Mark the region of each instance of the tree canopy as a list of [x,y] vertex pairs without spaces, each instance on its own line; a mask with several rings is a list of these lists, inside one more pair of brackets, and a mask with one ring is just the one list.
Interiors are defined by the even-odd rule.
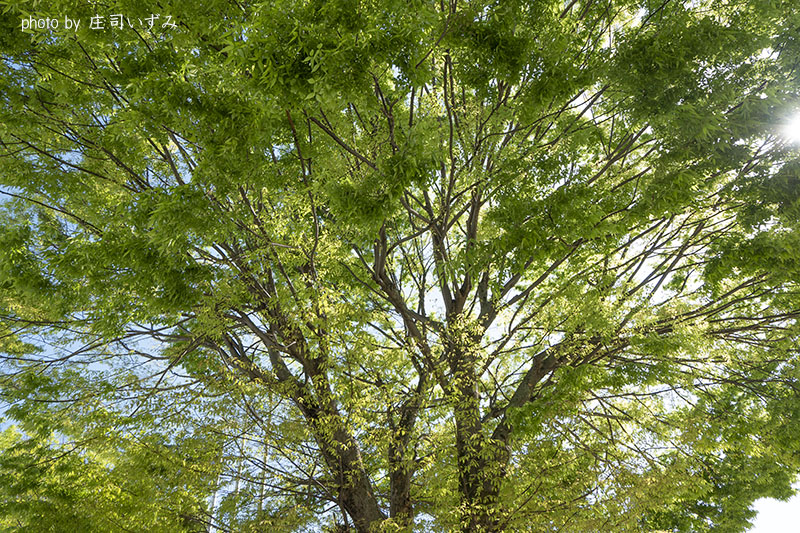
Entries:
[[[800,108],[800,8],[792,0],[407,0],[365,0],[32,2],[5,0],[0,37],[0,394],[5,421],[0,439],[0,531],[348,531],[735,532],[747,529],[756,497],[789,497],[800,463],[800,151],[780,130]],[[35,21],[49,18],[61,24],[44,30]]]

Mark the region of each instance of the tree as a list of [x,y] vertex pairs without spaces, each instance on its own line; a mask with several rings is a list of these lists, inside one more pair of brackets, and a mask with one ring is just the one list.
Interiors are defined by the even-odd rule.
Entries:
[[73,453],[86,446],[82,442],[59,446],[42,438],[24,439],[18,431],[11,428],[0,434],[0,531],[70,531],[114,532],[119,531],[160,532],[206,532],[205,501],[214,480],[205,472],[202,463],[199,468],[184,464],[179,468],[174,467],[187,457],[196,456],[200,448],[184,441],[180,455],[163,443],[163,436],[150,434],[120,438],[112,445],[93,442],[91,448],[95,453]]
[[[800,14],[793,1],[746,2],[625,0],[464,2],[327,1],[158,3],[121,0],[96,5],[4,3],[0,106],[1,179],[0,302],[5,413],[20,428],[12,449],[69,461],[71,476],[31,482],[42,506],[86,475],[102,486],[127,486],[117,470],[134,472],[146,487],[118,501],[121,509],[138,496],[189,532],[200,522],[225,531],[307,530],[404,531],[744,531],[758,496],[788,497],[799,466],[800,185],[798,150],[778,132],[799,106]],[[66,16],[79,26],[22,30],[23,21]],[[151,437],[164,460],[154,469],[137,441]],[[5,451],[1,475],[27,471]],[[36,517],[36,506],[23,506],[19,516]]]

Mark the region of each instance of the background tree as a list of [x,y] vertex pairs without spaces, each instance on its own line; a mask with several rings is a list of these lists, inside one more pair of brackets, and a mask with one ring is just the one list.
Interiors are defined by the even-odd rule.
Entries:
[[[91,478],[98,491],[131,486],[116,473],[136,470],[142,488],[106,505],[104,517],[139,497],[168,515],[164,523],[189,530],[199,523],[234,532],[325,528],[365,531],[743,531],[758,496],[787,497],[799,467],[798,331],[800,262],[798,150],[777,133],[798,106],[799,14],[793,1],[639,1],[357,2],[120,2],[93,5],[4,3],[0,103],[2,222],[0,261],[4,402],[22,433],[5,443],[2,476],[27,475],[27,489],[13,489],[30,521],[80,478]],[[21,31],[22,19],[65,16],[82,21],[77,30]],[[151,438],[164,457],[154,469],[138,441]],[[46,456],[71,471],[63,480],[44,474]],[[123,29],[110,26],[114,14],[123,14]]]
[[208,521],[206,510],[207,498],[215,478],[204,473],[204,463],[188,463],[187,458],[198,458],[199,442],[190,447],[185,441],[179,450],[165,445],[163,437],[151,434],[121,438],[116,434],[114,442],[80,441],[55,443],[41,438],[25,438],[13,429],[7,429],[0,437],[0,530],[5,531],[64,531],[116,532],[121,531],[160,532],[206,532]]

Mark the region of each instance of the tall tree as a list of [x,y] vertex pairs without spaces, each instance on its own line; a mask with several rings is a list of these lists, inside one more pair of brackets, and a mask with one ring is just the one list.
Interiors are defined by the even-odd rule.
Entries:
[[[136,2],[124,0],[82,5],[56,0],[48,4],[4,1],[0,82],[0,285],[2,397],[21,432],[12,449],[81,455],[88,472],[113,473],[138,462],[131,435],[163,434],[164,468],[140,472],[161,495],[149,500],[174,518],[191,500],[193,520],[224,531],[300,530],[323,527],[359,531],[744,531],[758,496],[787,497],[799,468],[800,153],[779,131],[799,105],[800,13],[794,1],[550,0],[399,2],[393,0]],[[44,30],[35,22],[50,17],[62,24]],[[195,498],[175,499],[176,483]]]

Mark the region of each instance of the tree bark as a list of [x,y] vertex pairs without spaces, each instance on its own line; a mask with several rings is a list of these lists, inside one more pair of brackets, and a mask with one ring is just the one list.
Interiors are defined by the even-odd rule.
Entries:
[[487,533],[496,531],[499,523],[497,514],[499,489],[504,470],[495,461],[494,447],[485,434],[480,414],[480,400],[476,370],[476,354],[474,349],[477,339],[471,338],[469,344],[456,347],[451,353],[450,360],[454,378],[454,417],[456,428],[456,446],[462,509],[461,530],[465,533]]

